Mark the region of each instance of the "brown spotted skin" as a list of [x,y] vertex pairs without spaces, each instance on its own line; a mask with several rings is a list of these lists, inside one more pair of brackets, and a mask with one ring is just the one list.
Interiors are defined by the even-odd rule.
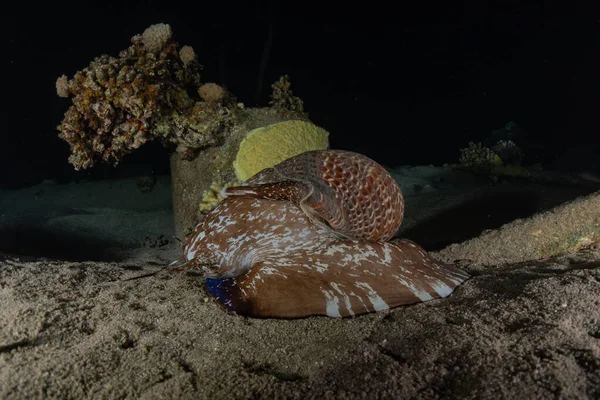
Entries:
[[315,222],[324,224],[343,237],[373,241],[386,241],[392,238],[400,226],[404,212],[404,204],[401,191],[395,180],[382,166],[365,156],[354,152],[339,150],[326,150],[306,152],[286,160],[272,168],[263,170],[240,186],[226,189],[225,193],[227,197],[239,196],[278,200],[286,199],[295,203]]
[[248,197],[230,197],[218,204],[197,227],[184,248],[184,265],[179,269],[200,268],[205,272],[208,291],[225,309],[244,315],[256,317],[296,318],[317,315],[336,317],[352,316],[448,296],[456,287],[467,279],[468,275],[453,266],[435,260],[416,244],[406,240],[395,240],[388,242],[377,242],[337,237],[329,228],[313,223],[297,205],[285,200],[270,200]]
[[324,227],[310,223],[302,211],[295,205],[287,201],[278,201],[240,197],[234,197],[223,200],[198,224],[184,247],[184,266],[179,269],[196,268],[203,270],[208,278],[230,278],[242,275],[252,269],[255,263],[269,256],[278,255],[283,256],[289,252],[312,247],[316,244],[336,238],[334,234]]

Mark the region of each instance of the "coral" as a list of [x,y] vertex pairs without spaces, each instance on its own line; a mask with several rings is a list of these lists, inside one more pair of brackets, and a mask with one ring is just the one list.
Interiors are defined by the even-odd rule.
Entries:
[[220,86],[214,83],[206,83],[199,87],[198,92],[201,98],[207,102],[218,103],[222,101],[225,95],[225,90]]
[[468,147],[461,149],[460,164],[464,167],[472,169],[473,171],[487,175],[495,181],[498,176],[521,177],[530,177],[531,173],[528,169],[520,165],[523,155],[521,149],[513,142],[509,140],[499,140],[491,148],[484,146],[481,142],[476,143],[470,142]]
[[500,140],[494,145],[492,147],[493,152],[499,156],[504,164],[515,165],[520,165],[523,157],[523,152],[513,141],[509,140]]
[[64,74],[56,80],[56,87],[57,93],[59,97],[64,97],[64,98],[68,97],[69,93],[68,77]]
[[286,159],[306,151],[327,149],[329,144],[327,131],[309,122],[300,120],[290,120],[255,129],[249,132],[240,144],[234,163],[234,167],[237,178],[243,181],[265,168],[269,168]]
[[182,47],[179,53],[180,58],[184,65],[186,66],[192,63],[196,60],[196,56],[195,52],[191,46],[185,46]]
[[293,93],[290,89],[291,83],[288,76],[284,75],[276,82],[271,86],[272,88],[271,100],[268,104],[277,110],[291,111],[300,113],[304,113],[303,102],[300,98],[293,95]]
[[495,166],[503,164],[501,158],[489,148],[484,146],[480,143],[469,142],[469,144],[467,148],[460,149],[460,156],[459,161],[463,166],[484,172],[489,172],[493,170]]
[[200,71],[202,67],[191,54],[193,49],[178,51],[179,46],[172,38],[171,28],[163,23],[149,27],[142,35],[136,35],[131,39],[132,45],[115,57],[103,55],[94,59],[89,66],[78,72],[69,81],[64,75],[57,80],[57,92],[60,96],[71,95],[73,104],[66,112],[62,122],[58,127],[60,137],[70,144],[72,154],[68,160],[76,169],[87,168],[99,161],[117,164],[122,157],[149,141],[157,139],[168,148],[180,148],[191,158],[198,149],[220,143],[229,128],[234,124],[236,107],[233,96],[223,96],[223,102],[219,104],[204,102],[197,96],[197,89],[200,85]]
[[168,24],[164,24],[160,23],[151,26],[144,31],[141,37],[142,42],[146,51],[152,53],[157,53],[163,49],[172,36],[171,28]]
[[235,123],[235,109],[230,109],[214,103],[204,102],[196,102],[194,106],[180,113],[173,113],[161,116],[156,119],[154,129],[155,135],[165,141],[177,145],[177,151],[191,154],[188,159],[193,157],[196,150],[220,144],[225,134]]
[[523,155],[522,151],[513,141],[507,140],[499,140],[490,147],[485,146],[480,142],[470,142],[467,148],[460,149],[461,154],[459,161],[462,166],[472,169],[478,172],[497,175],[516,176],[529,176],[530,174],[527,169],[520,166]]

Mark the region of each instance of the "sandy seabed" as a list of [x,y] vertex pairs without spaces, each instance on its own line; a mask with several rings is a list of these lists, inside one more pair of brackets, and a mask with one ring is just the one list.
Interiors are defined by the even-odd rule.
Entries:
[[600,398],[600,251],[589,250],[567,257],[509,266],[490,272],[478,273],[449,298],[350,319],[309,318],[300,320],[260,320],[225,314],[214,302],[208,301],[200,276],[192,273],[176,275],[167,274],[131,281],[122,280],[157,268],[133,260],[123,263],[88,262],[22,261],[7,256],[0,265],[0,344],[0,398],[298,398],[540,398]]
[[[484,268],[467,262],[463,267],[474,276],[447,298],[348,319],[317,317],[295,320],[251,319],[226,313],[205,294],[202,277],[196,273],[163,274],[135,280],[125,279],[155,271],[179,255],[176,241],[158,242],[124,251],[114,260],[72,261],[33,256],[0,255],[0,399],[49,398],[73,399],[92,398],[313,399],[390,398],[565,399],[600,398],[600,250],[591,247],[569,255]],[[95,216],[85,214],[86,222]]]

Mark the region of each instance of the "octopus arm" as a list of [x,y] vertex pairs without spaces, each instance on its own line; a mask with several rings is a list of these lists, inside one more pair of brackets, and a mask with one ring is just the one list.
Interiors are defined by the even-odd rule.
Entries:
[[233,279],[206,279],[208,293],[227,310],[244,316],[274,318],[299,318],[315,315],[334,317],[347,317],[445,297],[451,294],[458,285],[467,280],[469,275],[450,265],[439,262],[430,257],[419,247],[411,243],[400,242],[394,244],[393,250],[400,248],[404,251],[393,251],[393,265],[365,260],[348,264],[337,263],[338,258],[319,253],[294,252],[259,262],[246,274]]

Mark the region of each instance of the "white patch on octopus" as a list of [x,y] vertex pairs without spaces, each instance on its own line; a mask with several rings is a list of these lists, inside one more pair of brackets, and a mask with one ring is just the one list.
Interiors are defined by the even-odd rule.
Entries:
[[437,281],[436,283],[430,285],[442,298],[446,297],[452,293],[453,289],[451,288],[441,281]]
[[369,270],[363,270],[363,272],[365,275],[369,275],[373,276],[377,275],[375,273]]
[[203,231],[198,234],[197,234],[192,243],[189,247],[186,256],[187,260],[192,260],[195,256],[197,252],[196,246],[197,242],[205,237],[205,232]]
[[451,282],[458,286],[459,285],[467,278],[465,277],[456,279],[450,278],[448,278]]
[[326,301],[326,312],[327,316],[332,317],[341,317],[341,315],[339,309],[339,298],[329,291],[322,289],[323,294],[325,295]]
[[350,293],[351,296],[355,296],[361,303],[368,312],[368,308],[365,304],[363,300],[362,296],[358,295],[352,291]]
[[370,250],[364,251],[360,250],[353,254],[352,259],[354,263],[358,264],[362,261],[369,261],[369,257],[377,257],[380,255],[372,249]]
[[392,262],[392,259],[391,250],[388,245],[384,245],[383,248],[384,255],[384,259],[383,261],[388,264]]
[[414,295],[422,301],[426,301],[434,299],[433,298],[428,292],[415,286],[412,282],[406,280],[399,276],[394,274],[395,275],[391,275],[396,278],[399,282],[406,286]]
[[349,296],[343,291],[341,290],[337,284],[337,283],[332,282],[330,285],[343,297],[344,301],[344,303],[350,315],[355,315],[355,314],[352,309]]
[[266,275],[279,275],[285,277],[286,279],[288,278],[287,275],[286,275],[276,268],[272,267],[263,267],[260,271]]
[[361,289],[369,291],[367,295],[375,311],[380,311],[389,309],[389,306],[377,293],[368,283],[364,282],[355,282],[355,286]]
[[317,271],[322,273],[327,271],[329,266],[329,264],[321,262],[322,261],[317,261],[312,265],[314,265]]
[[247,233],[245,232],[234,236],[230,237],[226,239],[227,243],[231,245],[231,246],[235,246],[236,244],[240,244],[245,242],[250,238],[247,238]]
[[342,254],[346,253],[346,251],[350,246],[343,244],[336,244],[338,245],[329,246],[325,252],[324,254],[328,256],[331,256],[336,254],[337,253],[342,253]]
[[308,236],[311,232],[307,229],[302,230],[299,234],[298,232],[298,235],[300,238],[304,238]]

